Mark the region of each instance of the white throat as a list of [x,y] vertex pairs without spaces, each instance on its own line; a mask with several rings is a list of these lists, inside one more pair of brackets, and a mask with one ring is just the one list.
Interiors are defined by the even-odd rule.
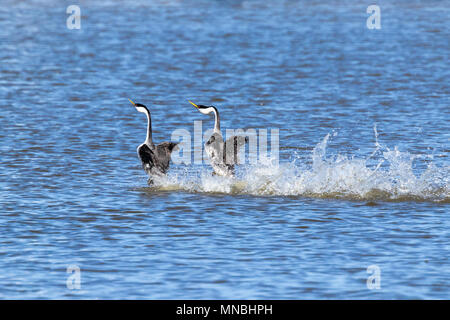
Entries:
[[137,111],[146,114],[147,118],[147,132],[146,139],[144,143],[150,145],[148,146],[153,146],[152,137],[152,132],[151,117],[150,113],[146,108],[142,107],[136,107]]
[[220,128],[220,119],[218,111],[213,107],[209,107],[204,109],[199,109],[199,111],[203,114],[208,114],[212,112],[213,112],[215,117],[214,132],[219,133],[221,133]]

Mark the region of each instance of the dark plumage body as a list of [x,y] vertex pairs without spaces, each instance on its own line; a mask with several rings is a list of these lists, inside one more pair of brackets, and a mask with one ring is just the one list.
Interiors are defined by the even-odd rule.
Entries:
[[168,142],[163,142],[157,145],[153,143],[152,137],[151,114],[147,107],[139,103],[135,103],[130,100],[131,103],[135,106],[138,111],[146,114],[148,122],[147,129],[147,136],[145,142],[138,147],[137,151],[139,158],[146,173],[150,176],[148,180],[149,184],[153,182],[152,177],[165,175],[169,169],[171,156],[172,152],[178,143]]
[[170,164],[171,154],[177,143],[169,142],[164,142],[156,146],[156,148],[152,148],[145,143],[138,147],[137,152],[146,173],[150,175],[161,175],[166,174],[169,168]]

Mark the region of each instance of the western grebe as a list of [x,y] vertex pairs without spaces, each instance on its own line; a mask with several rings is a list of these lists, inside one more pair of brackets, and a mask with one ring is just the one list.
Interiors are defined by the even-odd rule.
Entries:
[[248,137],[238,136],[233,136],[229,138],[224,142],[220,128],[220,118],[219,113],[216,107],[212,106],[197,105],[193,102],[189,101],[193,106],[203,114],[208,114],[212,112],[214,113],[215,119],[214,129],[213,133],[205,144],[205,150],[209,158],[215,174],[223,176],[234,176],[234,167],[238,162],[238,154],[239,148],[243,146],[248,141]]
[[148,180],[149,184],[153,183],[152,177],[165,175],[168,171],[172,152],[178,143],[168,142],[163,142],[155,146],[152,139],[152,135],[151,116],[150,112],[145,105],[135,103],[129,99],[129,100],[139,112],[145,113],[147,117],[147,134],[145,142],[140,145],[137,149],[137,152],[146,173],[150,176]]

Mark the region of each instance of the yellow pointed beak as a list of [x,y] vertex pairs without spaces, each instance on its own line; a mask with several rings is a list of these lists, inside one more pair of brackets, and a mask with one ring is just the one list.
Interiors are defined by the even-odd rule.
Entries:
[[188,100],[188,102],[194,106],[194,107],[199,108],[196,104]]
[[128,99],[134,106],[135,104],[132,100]]

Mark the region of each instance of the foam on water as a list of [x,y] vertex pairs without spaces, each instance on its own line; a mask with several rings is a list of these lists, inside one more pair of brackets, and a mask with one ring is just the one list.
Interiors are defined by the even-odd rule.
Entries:
[[[426,156],[416,155],[400,151],[396,146],[393,150],[378,143],[378,136],[375,125],[375,148],[371,155],[366,158],[357,158],[339,154],[327,156],[327,150],[330,134],[326,135],[314,148],[311,155],[312,164],[308,165],[300,161],[298,157],[292,161],[278,164],[268,159],[261,161],[256,165],[249,165],[241,166],[235,178],[213,176],[211,168],[203,168],[197,171],[193,171],[189,168],[184,170],[174,170],[166,177],[159,181],[150,189],[165,190],[182,190],[190,192],[220,193],[231,194],[243,194],[259,196],[297,196],[327,198],[338,198],[354,200],[417,201],[450,202],[449,178],[450,166],[439,167],[433,164],[431,155]],[[427,158],[429,162],[426,168],[419,174],[415,174],[413,168],[413,160]]]

